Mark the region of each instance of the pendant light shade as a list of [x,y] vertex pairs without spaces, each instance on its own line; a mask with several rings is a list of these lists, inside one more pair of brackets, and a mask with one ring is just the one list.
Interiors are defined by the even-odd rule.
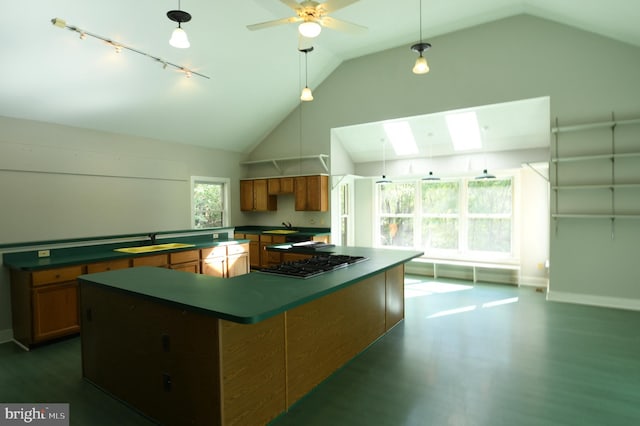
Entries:
[[184,11],[180,10],[180,1],[178,10],[171,10],[167,12],[167,17],[171,20],[178,23],[178,27],[173,30],[169,43],[172,46],[178,48],[190,48],[190,43],[188,37],[186,33],[181,27],[181,23],[188,22],[191,20],[191,15]]
[[487,169],[484,169],[482,174],[481,175],[476,177],[475,179],[479,180],[484,179],[493,179],[497,178],[493,175],[491,174],[489,174]]
[[188,39],[187,33],[179,27],[173,30],[172,35],[169,41],[170,45],[177,48],[190,48],[190,43]]
[[300,99],[303,101],[311,101],[314,99],[311,91],[312,90],[307,87],[305,87],[302,91]]
[[429,171],[428,176],[423,177],[422,180],[425,181],[439,181],[440,179],[439,177],[435,176],[434,176],[432,171]]
[[429,67],[426,59],[423,55],[422,57],[422,52],[420,52],[420,56],[416,59],[413,69],[412,68],[413,73],[418,74],[425,74],[429,72]]
[[320,33],[322,28],[317,22],[313,21],[305,21],[298,26],[298,30],[301,35],[307,38],[313,38],[317,37]]
[[416,60],[414,65],[412,69],[413,73],[418,74],[425,74],[429,72],[429,67],[426,59],[422,54],[431,47],[430,43],[423,42],[422,37],[422,1],[420,0],[419,18],[420,24],[420,39],[419,43],[417,43],[411,46],[411,50],[419,53],[419,57]]

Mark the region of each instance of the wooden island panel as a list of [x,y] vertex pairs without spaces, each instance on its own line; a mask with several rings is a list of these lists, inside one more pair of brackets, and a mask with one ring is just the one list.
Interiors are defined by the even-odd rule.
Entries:
[[348,361],[354,357],[385,332],[385,274],[381,273],[338,291],[286,312],[287,348],[287,407],[293,404]]
[[255,324],[241,324],[219,319],[221,387],[223,414],[223,425],[265,425],[286,409],[285,392],[285,322],[284,313]]

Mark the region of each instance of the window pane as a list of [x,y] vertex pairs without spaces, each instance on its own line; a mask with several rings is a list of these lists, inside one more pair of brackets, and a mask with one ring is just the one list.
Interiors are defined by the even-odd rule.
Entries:
[[436,214],[457,213],[459,210],[459,182],[423,182],[422,187],[422,209],[424,214]]
[[346,217],[342,217],[341,220],[341,245],[344,246],[348,245],[348,240],[347,242],[348,236],[348,218]]
[[384,246],[413,247],[413,218],[407,218],[384,217],[380,219],[380,244]]
[[200,183],[196,182],[194,185],[194,214],[195,228],[222,227],[223,223],[224,199],[224,185],[220,183]]
[[445,249],[449,250],[458,249],[458,220],[455,218],[426,218],[423,220],[422,235],[423,246],[428,249]]
[[512,209],[512,198],[511,179],[500,179],[496,180],[469,181],[468,186],[468,206],[470,213],[501,213],[510,214]]
[[388,184],[383,184],[378,186],[379,190],[380,209],[378,210],[383,214],[401,214],[405,213],[412,214],[414,211],[415,183],[390,183]]
[[477,251],[481,251],[502,252],[507,253],[511,252],[511,219],[469,219],[469,225],[468,242],[470,250]]
[[349,214],[348,202],[349,198],[349,189],[348,185],[344,184],[340,186],[340,213],[341,215],[345,215]]

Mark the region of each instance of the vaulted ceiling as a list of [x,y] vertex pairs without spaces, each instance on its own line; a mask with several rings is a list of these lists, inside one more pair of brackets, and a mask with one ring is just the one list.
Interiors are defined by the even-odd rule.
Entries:
[[[167,41],[175,25],[166,16],[167,11],[178,8],[178,0],[19,0],[3,4],[4,21],[0,29],[2,65],[0,69],[0,115],[34,120],[247,153],[299,104],[300,87],[304,85],[303,58],[298,49],[298,38],[295,23],[249,32],[247,25],[292,16],[293,11],[279,0],[232,0],[227,1],[183,0],[179,6],[192,15],[192,20],[182,25],[192,42],[189,50],[170,47]],[[423,34],[425,39],[467,27],[514,15],[525,13],[560,22],[640,46],[640,3],[628,0],[597,1],[593,0],[423,0]],[[332,13],[333,17],[368,27],[368,32],[356,35],[325,29],[313,43],[315,50],[308,55],[309,86],[315,88],[345,60],[398,46],[407,46],[407,61],[412,62],[414,54],[408,49],[419,37],[419,0],[361,0]],[[77,33],[52,26],[51,18],[63,18],[67,24],[120,43],[166,61],[187,67],[211,78],[189,77],[172,67],[163,68],[160,61],[125,50],[118,54],[111,46],[90,37],[81,41]]]

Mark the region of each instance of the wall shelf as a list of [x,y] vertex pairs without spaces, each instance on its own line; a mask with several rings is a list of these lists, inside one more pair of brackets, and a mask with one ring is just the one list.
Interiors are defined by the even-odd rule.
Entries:
[[[613,113],[610,121],[564,126],[558,126],[558,120],[552,131],[554,138],[553,157],[549,160],[553,166],[553,175],[550,181],[554,196],[551,217],[555,219],[606,219],[611,221],[611,238],[614,238],[614,224],[616,219],[640,219],[640,204],[636,201],[639,197],[640,192],[619,190],[640,189],[640,152],[629,152],[637,149],[637,141],[640,134],[640,119],[616,121]],[[622,144],[627,146],[619,150],[617,138],[616,129],[624,125],[637,125],[628,129]],[[571,138],[569,134],[562,140],[572,155],[564,156],[560,155],[560,133],[579,132],[584,132]],[[601,142],[603,134],[596,129],[610,128],[610,137]],[[629,159],[633,162],[617,162],[621,159]],[[590,176],[591,182],[580,183]],[[586,155],[574,155],[583,151]],[[587,151],[595,151],[599,154],[592,154]],[[558,230],[558,221],[556,220],[556,233]],[[607,190],[609,194],[598,191]]]
[[279,163],[288,162],[299,161],[303,160],[316,159],[321,163],[321,165],[328,174],[329,168],[327,161],[330,155],[324,154],[318,154],[316,155],[310,155],[294,157],[289,157],[269,159],[258,160],[244,161],[240,163],[241,165],[264,164],[272,164],[276,169],[280,173],[282,173],[282,169]]

